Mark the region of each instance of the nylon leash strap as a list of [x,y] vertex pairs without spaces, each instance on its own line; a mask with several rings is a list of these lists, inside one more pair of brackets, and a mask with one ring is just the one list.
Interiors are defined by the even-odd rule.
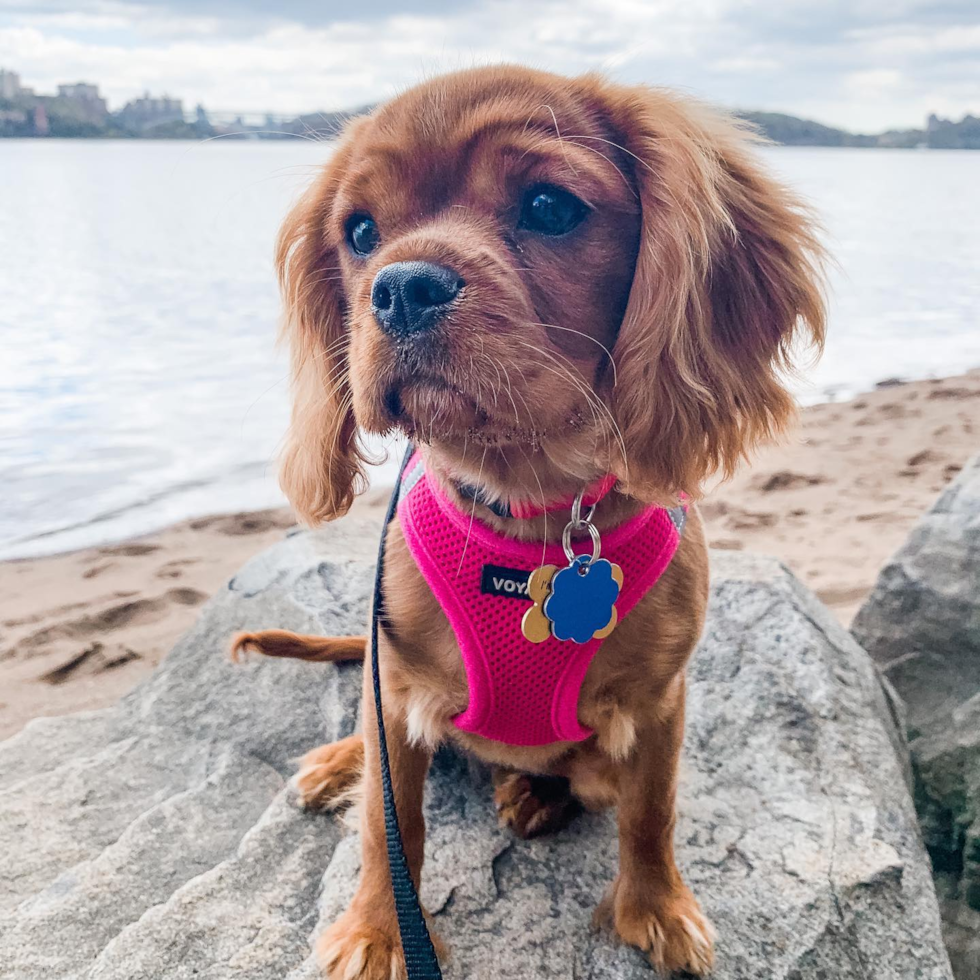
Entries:
[[442,980],[441,971],[406,858],[398,819],[385,732],[380,676],[378,635],[380,618],[383,614],[382,582],[387,532],[396,512],[402,480],[408,463],[414,453],[414,448],[410,443],[400,467],[398,477],[390,499],[380,540],[373,592],[370,639],[371,643],[371,666],[378,733],[387,853],[395,908],[406,965],[408,980]]

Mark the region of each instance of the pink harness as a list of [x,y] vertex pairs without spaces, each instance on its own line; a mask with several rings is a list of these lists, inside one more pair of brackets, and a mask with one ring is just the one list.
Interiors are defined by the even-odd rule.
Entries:
[[[449,620],[460,648],[469,690],[469,706],[453,720],[458,729],[512,745],[540,745],[563,741],[580,741],[592,734],[577,718],[579,694],[588,669],[604,639],[592,639],[582,644],[550,638],[535,645],[523,636],[520,622],[531,601],[526,595],[528,574],[545,562],[564,567],[569,564],[560,546],[512,540],[458,509],[425,470],[421,456],[416,454],[405,472],[398,512],[401,528],[414,559]],[[683,505],[669,510],[654,505],[602,536],[602,556],[622,567],[624,583],[616,604],[621,621],[663,574],[677,549],[687,510]]]

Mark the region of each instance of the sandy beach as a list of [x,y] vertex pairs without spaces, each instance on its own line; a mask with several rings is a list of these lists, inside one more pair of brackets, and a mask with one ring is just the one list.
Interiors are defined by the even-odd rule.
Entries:
[[[803,410],[798,428],[780,445],[766,449],[732,481],[709,494],[702,505],[713,547],[749,550],[778,556],[848,624],[885,559],[899,546],[913,524],[980,444],[980,370],[963,376],[910,383],[884,382],[874,391],[847,402],[821,404]],[[295,522],[287,509],[198,518],[131,541],[50,557],[0,563],[0,738],[17,732],[29,718],[109,705],[148,674],[195,619],[200,605],[250,557],[280,538]],[[380,488],[371,491],[355,505],[360,508],[382,508],[388,494]]]

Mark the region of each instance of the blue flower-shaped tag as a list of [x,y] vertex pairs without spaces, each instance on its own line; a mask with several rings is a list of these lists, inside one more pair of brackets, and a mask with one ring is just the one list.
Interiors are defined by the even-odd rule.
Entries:
[[535,604],[525,615],[523,625],[524,636],[532,642],[539,642],[551,635],[560,640],[572,640],[579,643],[608,636],[616,626],[618,618],[615,604],[623,582],[623,575],[619,566],[604,559],[593,560],[588,554],[575,557],[566,568],[557,571],[554,566],[546,566],[533,572],[529,584],[529,594]]

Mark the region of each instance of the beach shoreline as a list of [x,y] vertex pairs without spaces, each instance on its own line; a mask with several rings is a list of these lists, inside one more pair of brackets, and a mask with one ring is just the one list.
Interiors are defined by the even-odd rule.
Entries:
[[[845,402],[827,402],[802,409],[799,424],[781,444],[764,449],[728,483],[709,492],[701,505],[712,547],[772,554],[784,561],[847,625],[873,584],[880,566],[900,545],[915,522],[980,444],[980,369],[960,376],[912,382],[882,382],[875,390]],[[281,538],[296,522],[287,508],[194,518],[133,539],[58,555],[0,561],[0,739],[15,733],[29,718],[108,706],[147,676],[195,620],[200,606],[248,559]],[[354,504],[358,511],[383,509],[389,490],[375,486]]]

